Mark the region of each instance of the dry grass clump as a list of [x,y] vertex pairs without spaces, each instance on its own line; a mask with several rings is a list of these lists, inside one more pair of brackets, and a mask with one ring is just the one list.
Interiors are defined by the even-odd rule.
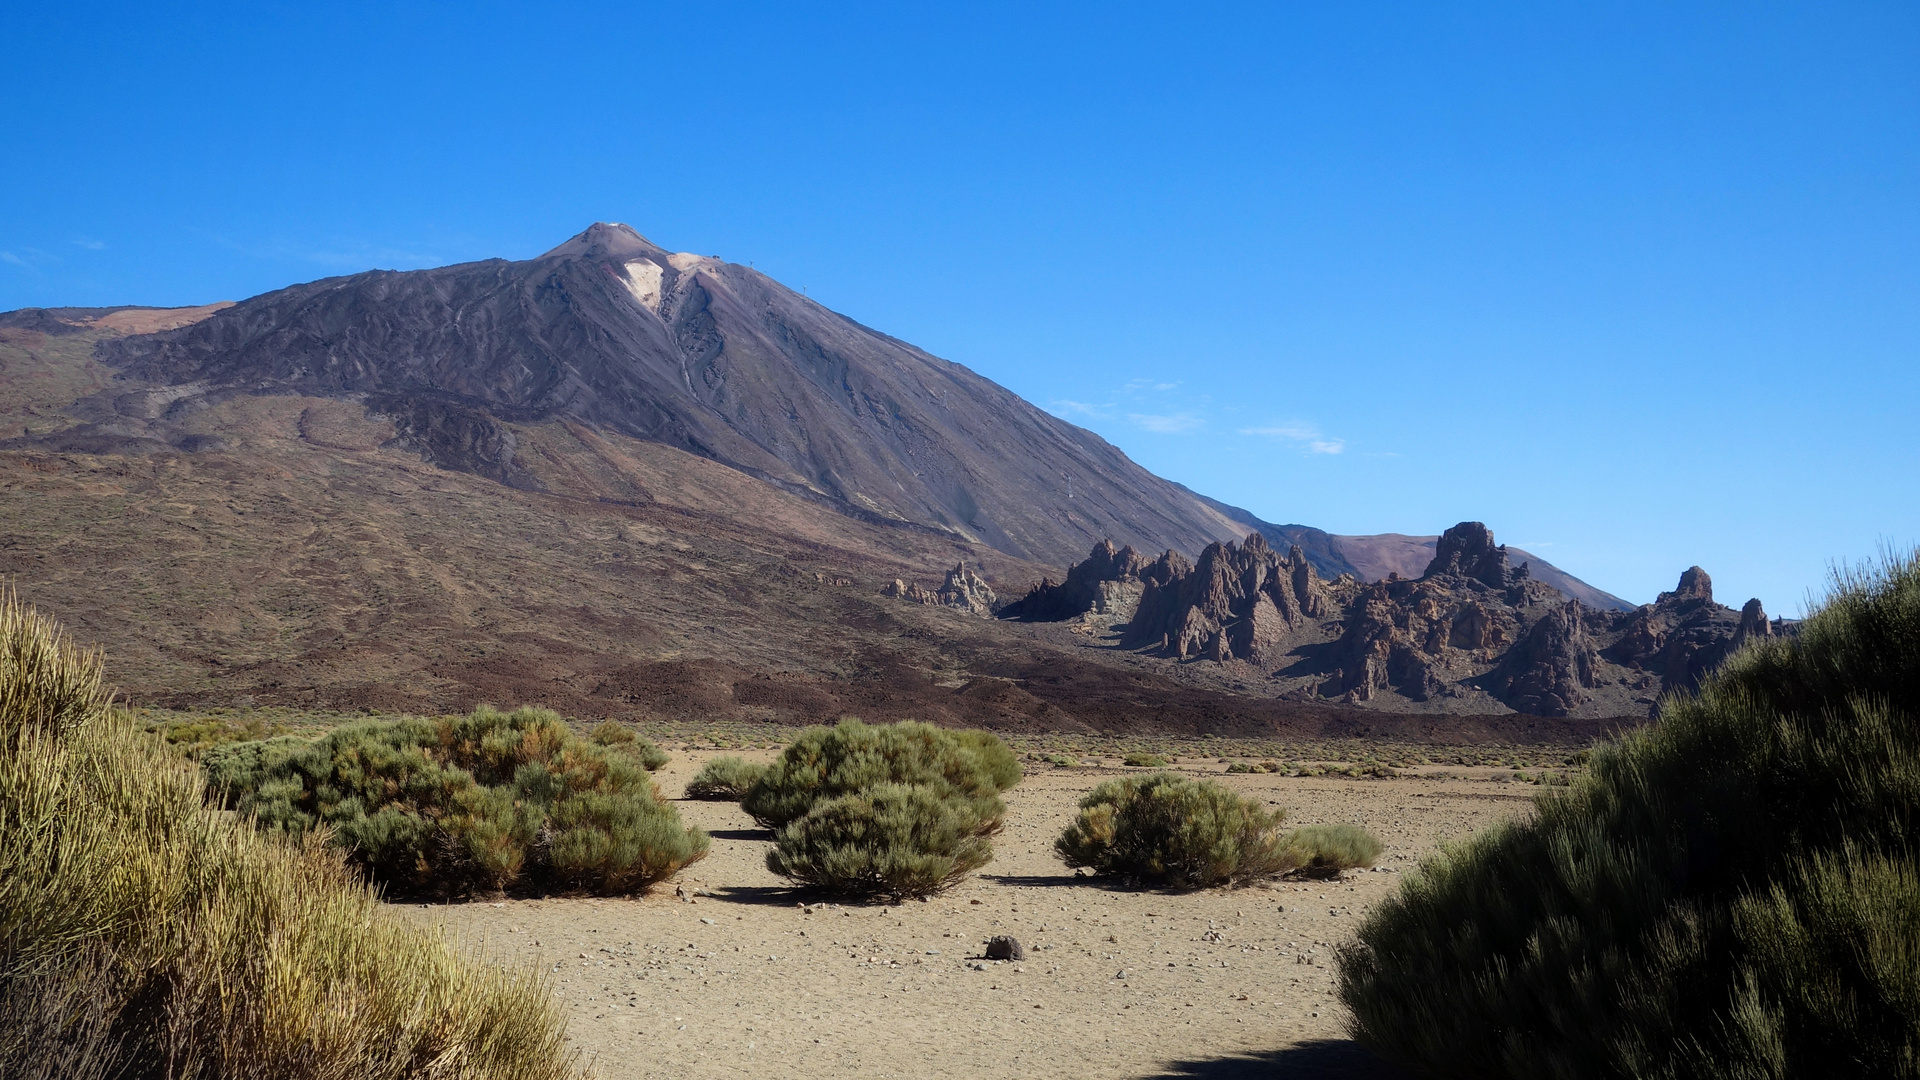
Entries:
[[686,786],[685,797],[689,799],[737,802],[741,800],[749,789],[766,773],[767,766],[749,762],[737,756],[722,756],[710,759]]
[[1127,753],[1123,759],[1122,764],[1129,767],[1146,768],[1165,768],[1169,763],[1168,759],[1158,754],[1142,751]]
[[552,711],[528,708],[505,712],[482,706],[467,717],[368,721],[343,726],[318,739],[284,738],[210,748],[201,758],[214,785],[234,807],[270,832],[300,835],[318,829],[373,879],[398,896],[444,896],[503,891],[627,894],[644,890],[707,854],[709,841],[704,831],[683,827],[676,810],[661,797],[647,770],[667,760],[653,744],[612,723],[582,740]]
[[1297,860],[1297,872],[1308,877],[1337,878],[1343,871],[1373,866],[1385,848],[1379,839],[1361,827],[1348,824],[1306,825],[1288,834],[1284,846],[1292,859]]
[[925,896],[943,890],[991,859],[990,836],[1000,828],[1006,807],[999,794],[1022,779],[1014,754],[995,736],[985,731],[949,731],[916,721],[871,726],[850,718],[831,728],[807,728],[748,791],[741,806],[758,821],[776,830],[776,847],[766,856],[769,868],[800,883],[844,894],[900,898]]
[[1793,639],[1756,642],[1692,695],[1668,698],[1657,723],[1593,754],[1587,775],[1537,798],[1535,819],[1492,830],[1428,863],[1364,924],[1356,943],[1341,952],[1341,991],[1364,1043],[1427,1076],[1720,1078],[1920,1076],[1920,883],[1914,839],[1920,835],[1920,560],[1910,557],[1837,581],[1835,592]]
[[100,688],[100,657],[71,647],[52,624],[5,596],[0,603],[0,906],[0,1076],[93,1080],[124,1076],[170,1078],[473,1078],[477,1080],[554,1080],[577,1075],[563,1049],[563,1023],[537,976],[489,965],[422,927],[391,917],[338,857],[315,840],[295,847],[264,837],[243,820],[208,807],[200,772],[110,703]]

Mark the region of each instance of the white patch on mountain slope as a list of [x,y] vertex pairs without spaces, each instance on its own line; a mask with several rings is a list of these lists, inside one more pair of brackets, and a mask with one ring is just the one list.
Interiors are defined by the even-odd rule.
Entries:
[[625,284],[628,290],[641,305],[658,314],[660,305],[663,270],[658,264],[648,259],[639,259],[624,263],[626,279]]

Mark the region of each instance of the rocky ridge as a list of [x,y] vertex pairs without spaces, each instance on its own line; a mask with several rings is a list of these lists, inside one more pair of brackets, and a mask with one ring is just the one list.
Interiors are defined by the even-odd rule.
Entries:
[[[1239,665],[1282,687],[1285,696],[1389,709],[1507,709],[1541,716],[1620,715],[1649,712],[1666,691],[1687,689],[1750,639],[1784,632],[1784,624],[1769,620],[1757,598],[1737,612],[1713,601],[1710,578],[1697,566],[1685,572],[1675,590],[1631,611],[1594,610],[1533,576],[1481,522],[1464,522],[1443,533],[1422,576],[1361,583],[1348,573],[1327,581],[1300,546],[1283,555],[1258,531],[1239,543],[1214,543],[1191,564],[1171,550],[1154,563],[1103,541],[1057,585],[1046,580],[1000,614],[1035,621],[1106,620],[1119,647],[1177,660]],[[1112,598],[1138,595],[1131,607]]]

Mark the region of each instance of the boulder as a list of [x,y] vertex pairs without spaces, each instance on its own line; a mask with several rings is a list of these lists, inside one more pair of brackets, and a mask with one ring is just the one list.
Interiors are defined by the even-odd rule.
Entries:
[[1026,953],[1022,945],[1013,937],[1004,935],[995,935],[988,940],[985,951],[986,958],[992,960],[1012,960],[1017,961],[1026,959]]

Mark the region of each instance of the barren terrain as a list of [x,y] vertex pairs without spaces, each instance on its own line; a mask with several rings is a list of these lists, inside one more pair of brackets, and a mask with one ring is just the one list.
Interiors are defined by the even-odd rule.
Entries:
[[[1529,811],[1532,787],[1490,782],[1491,770],[1454,770],[1448,779],[1357,780],[1225,774],[1217,762],[1180,764],[1288,809],[1292,823],[1351,822],[1372,829],[1388,845],[1379,870],[1353,873],[1344,881],[1282,881],[1271,886],[1182,894],[1118,889],[1063,869],[1050,846],[1094,783],[1124,770],[1106,766],[1053,769],[1029,764],[1027,780],[1008,794],[1009,815],[992,864],[954,891],[924,903],[840,906],[788,890],[762,864],[769,837],[731,803],[680,802],[681,813],[714,833],[712,855],[667,886],[634,900],[551,899],[413,909],[484,942],[488,951],[547,970],[571,1019],[570,1036],[603,1077],[1032,1077],[1387,1077],[1399,1075],[1348,1041],[1334,996],[1330,950],[1438,844]],[[673,796],[712,753],[678,753],[657,778]],[[986,939],[1011,933],[1028,949],[1024,963],[980,960]]]

